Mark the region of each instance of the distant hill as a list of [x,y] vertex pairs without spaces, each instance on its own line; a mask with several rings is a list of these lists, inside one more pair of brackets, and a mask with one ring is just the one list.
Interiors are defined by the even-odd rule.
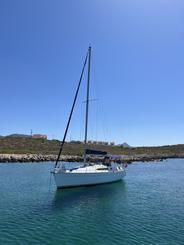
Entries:
[[121,147],[126,148],[132,148],[132,146],[131,146],[125,142],[122,144],[121,143]]
[[8,137],[13,137],[18,138],[19,137],[28,138],[32,137],[30,135],[22,134],[12,134],[5,136]]

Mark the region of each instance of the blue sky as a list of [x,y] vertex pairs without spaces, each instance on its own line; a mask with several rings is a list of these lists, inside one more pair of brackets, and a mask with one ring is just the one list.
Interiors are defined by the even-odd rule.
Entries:
[[[1,90],[0,103],[1,118],[0,123],[0,135],[7,135],[15,132],[29,134],[31,129],[36,133],[45,133],[51,138],[62,138],[67,119],[86,52],[90,43],[92,47],[91,92],[90,98],[98,100],[90,103],[89,139],[114,141],[118,143],[127,142],[132,145],[158,145],[184,143],[184,115],[183,111],[184,99],[183,93],[184,85],[184,2],[167,0],[92,0],[72,0],[34,0],[30,1],[20,0],[0,0],[0,86]],[[84,131],[84,115],[85,81],[84,79],[69,133],[67,139],[83,139]]]

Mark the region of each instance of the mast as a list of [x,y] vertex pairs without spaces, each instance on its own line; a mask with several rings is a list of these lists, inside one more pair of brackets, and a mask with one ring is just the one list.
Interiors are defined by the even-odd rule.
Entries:
[[86,101],[86,108],[85,123],[85,132],[84,147],[84,163],[86,163],[86,152],[87,144],[88,128],[88,122],[89,106],[89,97],[90,81],[90,73],[91,57],[91,48],[89,45],[88,54],[88,71],[87,86]]
[[78,84],[78,85],[75,95],[74,99],[70,113],[69,117],[65,131],[62,142],[60,148],[55,164],[55,166],[56,168],[59,161],[61,153],[62,153],[63,147],[65,143],[66,138],[68,130],[72,116],[73,112],[76,102],[79,91],[79,90],[83,76],[83,75],[87,61],[89,55],[89,51],[88,51],[86,56],[85,59],[84,63],[80,77]]

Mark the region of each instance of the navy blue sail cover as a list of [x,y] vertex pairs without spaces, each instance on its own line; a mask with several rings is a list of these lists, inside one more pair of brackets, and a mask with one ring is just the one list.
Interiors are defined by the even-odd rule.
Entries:
[[107,155],[107,152],[103,151],[94,150],[90,149],[86,149],[85,153],[88,155]]

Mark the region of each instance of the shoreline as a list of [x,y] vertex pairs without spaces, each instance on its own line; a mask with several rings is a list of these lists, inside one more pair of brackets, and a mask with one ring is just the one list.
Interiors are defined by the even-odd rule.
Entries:
[[[34,154],[0,154],[0,163],[24,163],[37,162],[41,162],[56,161],[57,155]],[[166,155],[167,154],[161,155],[156,155],[141,154],[137,155],[131,155],[133,156],[125,155],[121,155],[119,160],[117,161],[120,163],[126,163],[130,164],[133,162],[143,162],[158,161],[162,161],[167,159],[176,158],[184,158],[184,154],[178,155],[174,154]],[[81,156],[76,156],[64,155],[60,157],[61,161],[70,162],[79,162],[83,161],[83,157]],[[100,157],[92,157],[94,158],[89,158],[90,161],[97,162],[102,162],[104,158]]]

